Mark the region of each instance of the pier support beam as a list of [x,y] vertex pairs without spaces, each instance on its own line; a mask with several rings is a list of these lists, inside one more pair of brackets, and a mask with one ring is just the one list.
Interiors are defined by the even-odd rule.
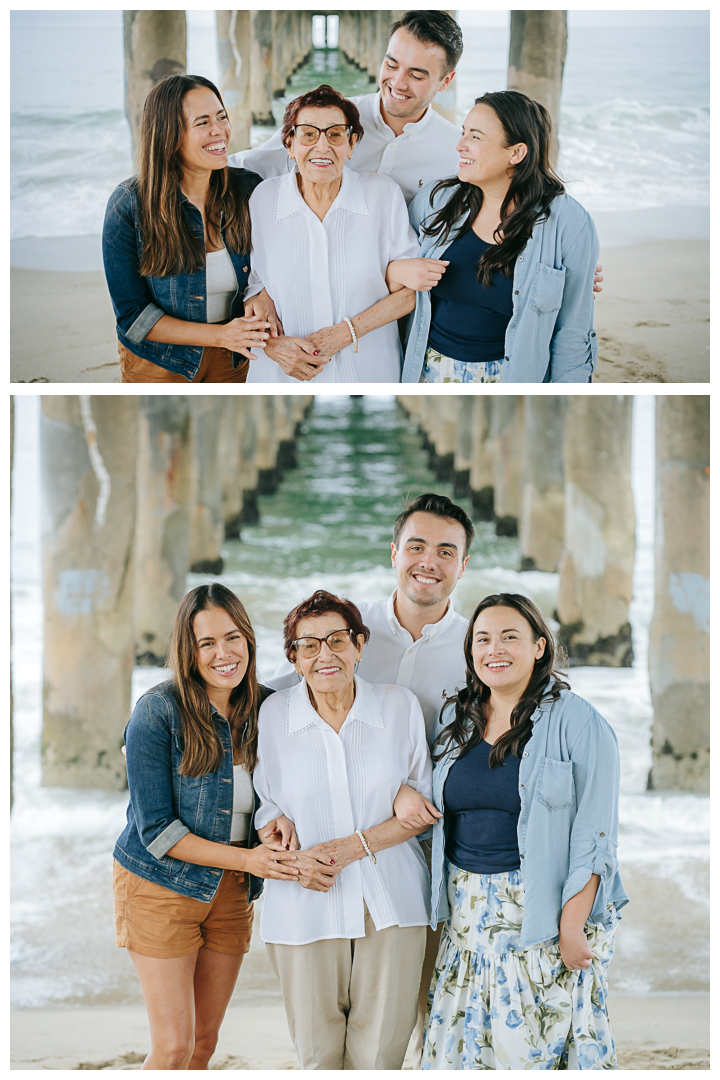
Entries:
[[228,149],[231,154],[249,148],[252,117],[250,102],[251,40],[250,33],[250,12],[246,10],[240,11],[218,11],[216,13],[217,42],[220,79],[219,87],[232,127],[232,133]]
[[703,396],[656,397],[656,519],[655,542],[655,603],[650,633],[649,670],[654,713],[652,741],[653,761],[648,787],[656,789],[679,789],[698,792],[709,792],[709,619],[710,615],[709,566],[709,397]]
[[140,124],[144,102],[149,92],[164,76],[186,71],[187,58],[187,34],[186,15],[184,10],[172,10],[158,11],[140,10],[123,12],[125,67],[125,109],[131,132],[135,169],[139,167]]
[[522,513],[520,526],[521,570],[557,571],[563,548],[565,503],[564,474],[564,423],[567,401],[565,395],[549,396],[526,395],[525,400],[525,445]]
[[135,541],[135,582],[134,623],[136,663],[141,666],[163,666],[167,657],[170,638],[178,605],[186,591],[185,584],[189,564],[190,400],[186,395],[142,396],[138,399],[137,464],[137,519]]
[[560,102],[563,72],[567,46],[567,10],[512,10],[511,15],[511,29],[507,89],[520,91],[547,108],[551,116],[553,128],[552,151],[553,162],[557,162]]
[[251,104],[252,122],[257,125],[274,126],[275,122],[272,109],[273,91],[273,44],[272,40],[273,14],[272,10],[252,11],[250,13],[251,66],[252,73],[250,100]]
[[558,616],[561,625],[559,639],[567,650],[571,663],[596,666],[630,667],[633,659],[632,637],[628,614],[632,591],[635,544],[635,519],[631,480],[632,397],[628,396],[573,396],[568,400],[565,424],[565,549],[561,558]]
[[43,779],[44,785],[121,790],[126,786],[125,766],[120,750],[130,707],[131,678],[135,654],[132,629],[132,608],[136,462],[135,458],[136,398],[127,396],[47,396],[42,399],[41,444],[43,515],[44,640]]
[[497,534],[504,536],[517,536],[522,507],[523,470],[525,435],[524,397],[517,395],[492,397],[490,441],[494,494],[494,512]]

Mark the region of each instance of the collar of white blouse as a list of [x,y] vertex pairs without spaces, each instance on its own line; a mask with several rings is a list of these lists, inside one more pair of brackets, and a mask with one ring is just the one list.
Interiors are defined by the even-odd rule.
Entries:
[[[341,189],[324,219],[330,214],[342,210],[361,216],[370,216],[370,211],[364,185],[360,175],[347,168],[343,169]],[[278,184],[274,218],[275,222],[279,222],[299,212],[308,214],[317,221],[317,217],[301,196],[297,184],[298,169],[296,164],[291,172],[281,177]]]
[[[332,731],[331,727],[316,712],[309,700],[306,681],[304,679],[296,686],[291,688],[287,693],[286,718],[288,735],[295,735],[313,726]],[[354,703],[343,725],[356,721],[377,729],[384,729],[386,725],[374,686],[355,675],[356,694]]]

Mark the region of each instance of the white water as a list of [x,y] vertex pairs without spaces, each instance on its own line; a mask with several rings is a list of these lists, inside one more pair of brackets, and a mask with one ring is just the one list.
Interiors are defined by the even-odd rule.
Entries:
[[[38,397],[16,397],[16,435],[13,519],[13,671],[15,754],[15,806],[12,817],[13,1001],[18,1008],[52,1004],[108,1004],[139,999],[139,991],[127,957],[114,947],[111,893],[111,854],[114,840],[123,828],[127,794],[40,787],[42,595],[40,583]],[[646,669],[647,635],[653,600],[653,397],[635,397],[633,476],[637,522],[635,594],[631,609],[636,659],[633,669],[572,668],[572,688],[593,703],[607,718],[618,735],[621,760],[620,855],[623,876],[631,899],[621,927],[610,979],[616,993],[700,991],[707,988],[709,815],[707,798],[695,795],[646,793],[652,713]],[[387,595],[394,582],[390,569],[357,575],[319,575],[295,579],[258,580],[250,575],[226,574],[223,580],[237,587],[250,610],[258,633],[260,668],[268,674],[280,657],[279,619],[296,601],[320,585],[361,600]],[[467,614],[480,592],[502,588],[529,592],[546,611],[552,611],[557,584],[555,574],[521,574],[500,566],[467,573],[456,593],[457,608]],[[134,681],[135,696],[165,676],[159,669],[137,669]],[[247,981],[240,980],[236,995],[247,993]],[[263,985],[252,993],[269,992]]]

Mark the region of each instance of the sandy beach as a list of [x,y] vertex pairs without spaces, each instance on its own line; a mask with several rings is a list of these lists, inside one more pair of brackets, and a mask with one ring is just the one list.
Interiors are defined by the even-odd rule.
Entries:
[[[596,324],[599,340],[599,360],[595,378],[596,382],[705,382],[709,380],[709,242],[698,238],[645,239],[657,232],[650,228],[625,233],[623,238],[639,241],[617,246],[618,215],[614,215],[614,234],[599,223],[601,243],[605,234],[610,242],[600,250],[605,279],[602,293],[596,301]],[[99,260],[99,244],[96,238],[14,241],[11,276],[11,382],[119,382],[114,318]],[[676,231],[697,237],[702,231],[691,224]]]
[[[11,1069],[57,1069],[118,1070],[139,1069],[150,1044],[145,1009],[139,1005],[126,1006],[23,1010],[11,1014]],[[610,1013],[621,1068],[644,1070],[709,1069],[709,999],[707,995],[612,998]],[[278,1002],[270,1004],[231,1006],[226,1016],[217,1051],[209,1068],[239,1070],[298,1069],[297,1059],[288,1034],[282,1005]]]

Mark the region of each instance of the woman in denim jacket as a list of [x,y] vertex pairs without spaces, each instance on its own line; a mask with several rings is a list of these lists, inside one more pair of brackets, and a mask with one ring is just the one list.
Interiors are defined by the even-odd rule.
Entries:
[[[610,1069],[618,1067],[607,1012],[607,965],[612,956],[617,912],[627,901],[616,862],[619,767],[616,737],[607,722],[554,671],[555,650],[550,632],[534,603],[514,593],[487,596],[473,612],[465,644],[467,684],[440,712],[434,745],[433,802],[445,818],[433,827],[431,920],[445,922],[429,996],[422,1062],[423,1069]],[[394,808],[410,828],[427,811],[418,795],[403,787]]]
[[[260,878],[296,879],[295,854],[256,844],[252,823],[255,806],[251,775],[256,763],[258,707],[269,692],[256,683],[255,638],[245,610],[233,592],[216,584],[195,588],[183,599],[176,619],[171,650],[174,679],[153,689],[138,701],[124,735],[130,796],[126,827],[114,847],[114,888],[117,946],[127,948],[138,973],[150,1021],[152,1049],[143,1066],[147,1069],[206,1069],[250,939],[254,899],[262,892]],[[297,842],[285,827],[284,843]]]
[[517,91],[503,91],[478,98],[465,123],[457,149],[460,155],[458,174],[417,195],[410,207],[410,220],[420,237],[422,258],[391,263],[387,271],[390,290],[404,285],[419,290],[407,341],[402,382],[590,382],[597,358],[597,338],[593,326],[593,281],[599,246],[593,222],[585,210],[567,194],[550,164],[551,120],[545,108]]
[[232,131],[218,89],[208,80],[198,76],[173,75],[159,82],[148,94],[142,115],[139,175],[118,185],[108,202],[103,232],[103,255],[106,277],[116,317],[122,382],[245,382],[252,345],[262,345],[279,329],[274,308],[266,293],[254,298],[245,314],[242,301],[250,270],[251,226],[247,201],[262,178],[248,170],[228,168],[227,145]]

